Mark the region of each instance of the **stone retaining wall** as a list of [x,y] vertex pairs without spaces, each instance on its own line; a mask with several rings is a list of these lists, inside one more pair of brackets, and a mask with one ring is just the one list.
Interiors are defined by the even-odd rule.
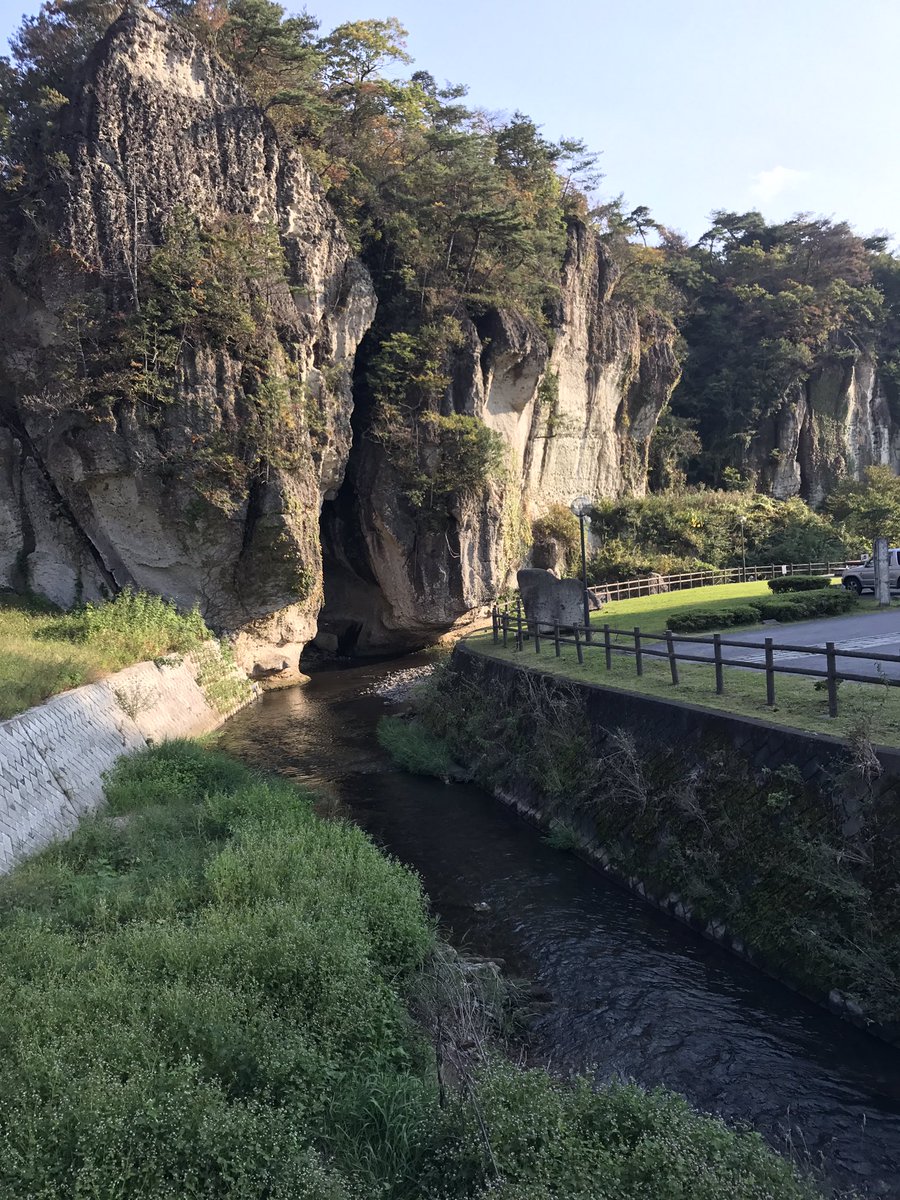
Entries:
[[0,875],[10,870],[15,863],[55,839],[69,835],[82,815],[96,808],[103,800],[103,776],[122,755],[165,739],[197,736],[211,731],[256,695],[256,686],[247,686],[241,671],[223,662],[216,670],[219,682],[234,677],[233,697],[220,708],[211,702],[198,680],[210,675],[210,655],[217,652],[205,648],[200,656],[135,664],[100,681],[65,692],[0,724]]
[[[860,804],[864,795],[881,810],[883,825],[890,815],[892,825],[900,821],[900,751],[893,747],[871,746],[878,767],[867,781],[851,770],[854,748],[840,737],[803,731],[684,702],[553,676],[530,664],[497,659],[459,643],[454,652],[454,661],[463,672],[485,670],[488,677],[510,678],[519,673],[536,674],[577,691],[596,747],[600,753],[613,729],[634,734],[648,775],[661,787],[676,786],[693,772],[704,773],[713,753],[724,754],[729,762],[747,769],[746,796],[765,802],[765,789],[759,785],[760,775],[786,767],[795,768],[812,805],[837,806],[844,835],[851,838],[859,829]],[[821,991],[807,987],[788,964],[776,963],[714,915],[701,917],[684,897],[652,876],[652,861],[623,870],[598,839],[591,814],[558,800],[551,803],[523,777],[508,787],[494,789],[496,796],[529,820],[548,828],[561,821],[577,839],[576,852],[645,900],[818,1003],[888,1041],[900,1045],[900,1022],[876,1023],[849,997],[835,987]],[[726,786],[735,787],[737,781],[729,777]],[[836,793],[835,781],[839,776],[842,782]]]

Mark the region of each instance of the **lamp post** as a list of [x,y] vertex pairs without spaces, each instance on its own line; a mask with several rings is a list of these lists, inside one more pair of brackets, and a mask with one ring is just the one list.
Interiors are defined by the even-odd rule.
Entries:
[[746,565],[745,542],[745,519],[742,515],[740,518],[741,542],[742,564],[742,582],[746,583]]
[[571,511],[578,517],[580,526],[581,561],[583,593],[583,610],[586,642],[591,642],[589,592],[588,594],[586,551],[585,519],[589,513],[591,506],[591,501],[589,497],[579,496],[572,502]]

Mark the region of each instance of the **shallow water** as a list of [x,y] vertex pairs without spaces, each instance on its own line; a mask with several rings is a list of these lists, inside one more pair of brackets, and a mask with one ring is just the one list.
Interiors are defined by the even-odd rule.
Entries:
[[855,1186],[869,1196],[900,1197],[900,1052],[847,1025],[659,913],[571,855],[546,846],[539,833],[474,785],[447,785],[395,771],[376,742],[374,729],[387,707],[378,696],[360,694],[384,676],[419,659],[318,672],[307,686],[271,693],[227,723],[222,734],[223,746],[246,761],[309,785],[345,807],[377,841],[418,872],[450,940],[477,953],[502,959],[508,972],[536,980],[553,998],[532,1030],[532,1055],[562,1072],[592,1070],[601,1078],[617,1075],[683,1092],[697,1108],[758,1129],[774,1146],[807,1153],[839,1187]]

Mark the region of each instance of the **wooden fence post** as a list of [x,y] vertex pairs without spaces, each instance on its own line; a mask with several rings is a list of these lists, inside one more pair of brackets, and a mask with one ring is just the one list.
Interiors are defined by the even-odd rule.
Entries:
[[496,603],[492,608],[492,625],[493,641],[495,645],[499,643],[499,611]]
[[520,597],[517,601],[517,632],[516,647],[517,651],[522,651],[524,648],[524,644],[522,626],[522,609],[521,600]]
[[559,622],[556,620],[554,628],[554,641],[555,655],[558,659],[561,655],[560,636],[560,631]]
[[504,609],[502,616],[502,624],[503,646],[504,650],[508,648],[508,637],[509,617],[508,610]]
[[766,703],[768,707],[774,707],[775,703],[775,683],[773,639],[769,637],[765,639],[765,662],[766,684]]
[[666,641],[673,685],[678,685],[679,681],[677,659],[675,653],[672,631],[666,630]]
[[579,664],[583,664],[584,659],[582,646],[579,635],[579,628],[577,624],[573,626],[574,632],[576,651],[577,657]]
[[533,632],[536,654],[540,654],[540,621],[538,620],[534,623]]
[[713,635],[714,649],[715,671],[716,694],[722,694],[724,690],[723,669],[723,665],[721,649],[721,636],[718,632]]
[[610,626],[606,623],[604,626],[604,640],[605,652],[606,670],[611,670],[612,657],[611,654],[611,647]]
[[637,676],[642,676],[643,672],[642,658],[641,635],[639,627],[634,627],[635,660]]
[[833,642],[826,642],[827,666],[827,685],[829,712],[831,718],[837,717],[838,711],[836,660],[835,647]]

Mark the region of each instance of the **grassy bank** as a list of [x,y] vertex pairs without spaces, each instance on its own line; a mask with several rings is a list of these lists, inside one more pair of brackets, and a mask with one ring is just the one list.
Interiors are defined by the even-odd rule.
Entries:
[[[522,653],[514,651],[512,638],[507,650],[495,645],[489,632],[467,638],[467,645],[481,654],[536,667],[551,674],[652,695],[664,699],[675,699],[770,721],[793,728],[855,738],[862,734],[878,743],[900,747],[900,688],[847,682],[840,684],[838,718],[829,718],[826,693],[812,680],[780,673],[776,678],[776,707],[767,709],[764,672],[725,667],[725,694],[716,695],[713,665],[679,663],[679,685],[673,686],[667,660],[644,656],[642,677],[636,675],[634,654],[614,654],[608,671],[601,644],[584,652],[584,664],[579,664],[574,646],[562,646],[560,658],[556,659],[551,638],[544,638],[539,659],[530,641]],[[604,623],[626,631],[636,626],[653,633],[663,634],[669,616],[718,605],[729,607],[742,600],[772,596],[766,582],[714,586],[614,602],[592,615],[592,624],[601,630]],[[863,596],[855,610],[855,615],[878,608],[873,598]],[[791,631],[789,626],[772,628],[775,639],[790,645]],[[633,638],[620,635],[613,641],[633,648]],[[722,636],[740,637],[740,628],[727,628]]]
[[159,597],[143,593],[125,592],[109,603],[86,606],[67,614],[41,601],[7,594],[0,596],[0,719],[7,718],[38,703],[59,692],[91,681],[136,662],[195,650],[212,636],[197,611],[183,615]]
[[[645,1200],[810,1200],[817,1193],[754,1135],[733,1133],[670,1094],[614,1084],[595,1094],[585,1083],[572,1087],[483,1054],[468,1067],[446,1051],[453,989],[436,970],[434,933],[416,877],[378,852],[357,828],[316,818],[308,796],[193,745],[168,744],[122,762],[108,786],[109,810],[83,823],[71,841],[49,850],[0,883],[0,1045],[0,1194],[12,1200],[164,1200],[453,1200]],[[424,1027],[410,1020],[409,1002],[423,1015]]]

